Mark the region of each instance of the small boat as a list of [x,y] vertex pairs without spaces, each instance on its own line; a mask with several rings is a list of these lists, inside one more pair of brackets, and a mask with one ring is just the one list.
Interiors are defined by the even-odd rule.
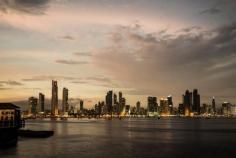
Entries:
[[19,130],[18,133],[19,136],[23,137],[38,138],[47,138],[54,135],[54,131],[39,131],[25,130]]

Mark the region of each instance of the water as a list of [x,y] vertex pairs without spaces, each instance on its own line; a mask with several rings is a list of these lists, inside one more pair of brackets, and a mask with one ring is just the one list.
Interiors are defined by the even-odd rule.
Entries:
[[35,120],[30,120],[26,122],[26,127],[35,130],[55,130],[55,136],[48,138],[30,139],[32,138],[19,138],[18,146],[14,148],[0,150],[0,158],[36,158],[47,157],[72,158],[77,157],[114,158],[128,158],[135,157],[133,158],[154,157],[158,158],[179,157],[183,158],[186,157],[190,158],[215,157],[223,158],[230,157],[236,157],[236,119],[204,119],[164,118],[159,120],[151,119],[135,119],[113,120],[83,120],[73,119],[65,121]]

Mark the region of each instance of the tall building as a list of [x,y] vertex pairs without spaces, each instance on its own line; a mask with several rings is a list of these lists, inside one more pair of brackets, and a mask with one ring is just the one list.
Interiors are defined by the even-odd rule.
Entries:
[[117,98],[117,96],[114,92],[114,104],[117,104],[118,103]]
[[183,102],[185,111],[185,115],[188,116],[189,116],[191,112],[195,114],[199,115],[201,111],[200,104],[200,94],[199,96],[198,91],[199,90],[195,89],[194,88],[193,93],[188,90],[187,89],[184,96],[183,94]]
[[69,92],[67,88],[63,88],[62,101],[62,109],[63,113],[70,111],[69,110],[68,98],[68,94]]
[[169,107],[173,106],[173,102],[172,97],[170,94],[167,98],[168,104],[168,106],[171,106]]
[[39,93],[39,110],[40,112],[44,112],[45,110],[45,95],[41,93]]
[[170,112],[172,115],[173,111],[173,100],[171,95],[170,95],[168,96],[167,97],[168,105],[170,109]]
[[131,110],[130,105],[125,105],[125,113],[126,115],[130,115]]
[[230,110],[231,104],[228,102],[223,102],[222,105],[222,114],[225,116],[229,116],[230,114]]
[[157,101],[157,97],[153,97],[153,102],[152,103],[154,108],[154,112],[157,112],[158,105]]
[[122,99],[122,92],[119,92],[119,102],[121,105]]
[[96,104],[94,106],[94,113],[95,115],[99,115],[99,106],[100,105]]
[[51,106],[51,115],[54,116],[58,115],[58,88],[57,81],[52,80],[52,91]]
[[80,111],[83,111],[84,107],[83,109],[83,104],[84,104],[83,100],[80,100]]
[[186,116],[189,116],[190,115],[190,111],[192,106],[192,94],[193,93],[189,92],[189,90],[186,90],[185,95],[183,95],[183,99],[184,103],[183,101],[184,107],[184,112]]
[[38,99],[34,97],[30,97],[28,100],[29,108],[29,114],[31,114],[36,115],[38,111],[37,112],[37,107]]
[[122,97],[122,92],[119,92],[118,95],[118,103],[119,101],[118,106],[118,110],[117,108],[118,114],[122,112],[123,106],[122,108],[123,104],[122,106],[122,101],[123,95]]
[[215,115],[216,111],[216,106],[215,97],[213,97],[212,100],[212,106],[213,112]]
[[108,114],[112,114],[113,107],[112,109],[113,105],[113,91],[108,91],[105,99],[106,100],[106,104],[108,112]]
[[98,109],[97,114],[100,115],[102,114],[102,109],[104,105],[104,102],[98,102]]
[[150,95],[147,99],[147,108],[148,112],[153,112],[154,110],[152,103],[152,97]]
[[114,95],[113,100],[114,98],[113,104],[114,102],[113,113],[114,111],[117,115],[119,112],[119,106],[121,105],[119,105],[117,96],[114,92]]
[[141,109],[141,104],[139,100],[136,104],[137,115],[138,113],[139,115],[141,111],[140,107]]
[[107,113],[107,107],[104,101],[101,103],[102,108],[101,113],[102,115],[106,115]]
[[126,104],[126,100],[123,96],[121,100],[120,111],[118,112],[123,112],[125,109]]
[[158,106],[157,102],[157,98],[155,97],[153,97],[149,96],[148,99],[148,112],[157,112],[157,106]]
[[194,88],[193,93],[192,108],[192,112],[199,115],[200,113],[200,94],[199,96],[198,91],[199,90],[195,89]]
[[160,101],[161,115],[170,115],[170,108],[168,104],[169,104],[168,101],[168,99],[165,99],[161,98]]
[[183,112],[185,111],[184,107],[185,109],[184,104],[179,104],[178,111],[178,112],[180,115],[184,115],[185,113]]

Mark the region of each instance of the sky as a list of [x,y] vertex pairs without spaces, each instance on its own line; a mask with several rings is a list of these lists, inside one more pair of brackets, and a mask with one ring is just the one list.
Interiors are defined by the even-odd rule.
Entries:
[[197,88],[201,96],[201,103],[210,103],[214,95],[218,104],[224,101],[228,101],[235,104],[236,100],[236,5],[235,0],[125,0],[0,0],[0,102],[10,101],[25,100],[31,96],[38,96],[39,91],[43,93],[50,99],[51,95],[51,79],[57,80],[59,87],[59,98],[61,99],[63,87],[69,88],[69,98],[80,98],[85,100],[85,106],[90,107],[99,100],[104,100],[107,91],[111,89],[115,92],[122,91],[127,100],[127,104],[134,105],[137,101],[141,101],[142,105],[146,106],[147,96],[155,96],[159,99],[172,94],[175,106],[182,102],[182,95],[186,89],[192,90]]

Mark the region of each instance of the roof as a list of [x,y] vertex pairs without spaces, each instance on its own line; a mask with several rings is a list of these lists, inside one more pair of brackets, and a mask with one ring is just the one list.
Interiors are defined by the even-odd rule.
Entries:
[[0,109],[18,109],[21,108],[11,103],[0,103]]

